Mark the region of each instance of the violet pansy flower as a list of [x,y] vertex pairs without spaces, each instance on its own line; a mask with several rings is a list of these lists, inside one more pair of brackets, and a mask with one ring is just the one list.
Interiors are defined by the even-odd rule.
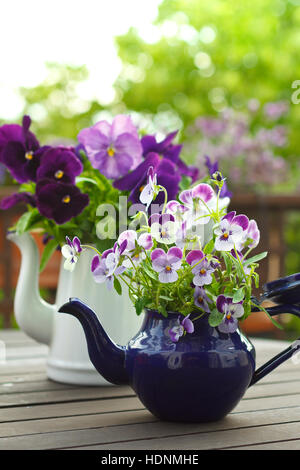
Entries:
[[151,254],[152,266],[154,270],[159,273],[159,281],[162,283],[169,283],[174,282],[178,279],[178,275],[177,271],[180,269],[182,262],[182,251],[177,247],[171,247],[166,254],[166,252],[160,248],[156,248]]
[[39,165],[40,157],[40,145],[34,134],[29,129],[31,122],[30,116],[23,116],[22,126],[14,124],[8,125],[4,125],[0,127],[0,160],[8,169],[11,173],[13,177],[17,182],[22,183],[36,180],[36,172]]
[[172,244],[176,242],[178,228],[178,224],[175,221],[174,217],[169,214],[153,214],[149,219],[149,223],[151,231],[151,236],[157,241],[161,243],[167,244]]
[[189,209],[192,214],[193,222],[197,224],[207,224],[210,220],[210,206],[214,201],[216,197],[212,187],[205,183],[201,183],[192,189],[181,192],[179,196],[180,201]]
[[[213,177],[218,171],[219,173],[219,164],[217,161],[213,163],[208,156],[205,156],[205,164],[208,169],[210,176]],[[230,198],[232,197],[232,192],[229,191],[226,182],[224,178],[223,180],[223,185],[220,193],[220,197],[223,198],[227,197]]]
[[218,327],[219,331],[223,333],[231,333],[235,332],[238,327],[238,318],[242,317],[244,313],[244,309],[242,303],[242,302],[237,303],[233,303],[232,298],[226,297],[223,295],[219,295],[217,299],[216,304],[218,311],[224,315],[222,322]]
[[91,271],[93,276],[96,283],[102,283],[106,282],[107,287],[110,291],[113,287],[114,281],[114,277],[122,274],[126,270],[125,266],[119,264],[120,256],[125,248],[126,244],[123,244],[122,248],[118,248],[117,244],[115,244],[114,248],[107,250],[103,253],[101,257],[96,254],[92,260],[91,267]]
[[232,211],[223,217],[219,225],[214,232],[217,236],[215,242],[215,249],[219,251],[230,251],[240,244],[243,241],[245,233],[249,226],[249,219],[244,215],[240,215],[236,216],[236,212]]
[[253,240],[248,245],[249,248],[254,248],[258,245],[260,238],[260,232],[257,225],[256,221],[252,219],[252,220],[249,221],[249,224],[246,235],[247,235],[247,240]]
[[9,196],[6,197],[1,200],[0,208],[4,210],[6,210],[10,208],[19,203],[23,203],[28,204],[35,208],[36,204],[36,200],[35,197],[32,193],[26,192],[21,192],[19,193],[14,193],[13,195]]
[[67,242],[64,246],[63,245],[61,250],[62,256],[66,259],[64,263],[64,268],[72,272],[74,269],[78,260],[79,255],[83,250],[81,246],[81,243],[78,237],[74,237],[72,241],[71,241],[69,237],[66,237],[66,242]]
[[37,207],[41,215],[53,220],[58,224],[63,224],[74,217],[80,214],[89,203],[89,199],[88,195],[83,193],[75,186],[70,184],[60,183],[47,179],[45,180],[40,180],[36,186],[36,195]]
[[52,148],[51,147],[44,152],[40,162],[40,165],[37,171],[37,179],[47,178],[52,179],[59,182],[70,183],[75,184],[75,177],[79,175],[83,170],[83,166],[80,160],[72,150],[64,147],[60,147]]
[[[152,167],[157,176],[157,184],[162,186],[166,189],[168,196],[168,200],[175,199],[178,193],[181,176],[177,170],[175,164],[171,161],[167,159],[160,159],[159,155],[155,153],[149,153],[145,159],[145,160],[132,171],[123,177],[113,182],[113,186],[122,191],[130,191],[129,200],[134,203],[138,203],[140,200],[140,196],[147,182],[147,177],[150,166]],[[164,195],[158,194],[155,200],[156,205],[162,204],[164,201]]]
[[197,179],[199,174],[199,170],[194,166],[189,166],[184,163],[180,158],[180,153],[182,149],[182,145],[178,144],[173,144],[173,139],[177,136],[178,131],[170,132],[161,142],[157,142],[155,135],[147,135],[142,137],[141,141],[143,148],[143,156],[146,157],[150,153],[154,153],[158,154],[161,158],[170,160],[176,166],[176,170],[182,175],[189,176],[194,183]]
[[151,235],[148,233],[144,233],[137,237],[137,232],[133,230],[126,230],[119,235],[118,241],[118,245],[121,247],[126,241],[126,247],[122,250],[121,254],[127,258],[121,264],[127,268],[132,268],[132,263],[136,265],[146,258],[146,254],[144,253],[143,248],[147,250],[151,249],[153,245],[153,241]]
[[210,312],[209,303],[211,302],[205,291],[203,287],[197,286],[196,285],[194,292],[194,301],[195,305],[203,310],[208,313]]
[[202,286],[211,284],[212,280],[212,275],[215,270],[214,266],[207,259],[204,254],[201,250],[192,250],[187,254],[186,261],[193,267],[192,272],[194,275],[193,282],[195,286]]
[[90,128],[86,128],[81,131],[78,136],[78,141],[83,145],[87,155],[93,167],[99,170],[105,176],[109,179],[116,179],[125,175],[131,170],[135,169],[142,160],[142,146],[139,139],[137,131],[129,116],[121,115],[117,115],[110,124],[106,121],[100,121]]
[[194,325],[192,321],[190,319],[188,314],[182,321],[181,321],[179,325],[176,325],[169,330],[169,333],[170,337],[173,342],[178,342],[178,341],[184,334],[185,333],[193,333],[194,331]]

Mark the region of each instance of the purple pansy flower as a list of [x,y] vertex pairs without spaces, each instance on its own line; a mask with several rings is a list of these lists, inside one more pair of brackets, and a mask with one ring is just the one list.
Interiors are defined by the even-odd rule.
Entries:
[[194,292],[194,302],[196,306],[209,313],[210,312],[209,303],[210,302],[211,302],[205,291],[203,287],[197,286],[196,285]]
[[166,205],[166,214],[172,214],[177,222],[185,222],[189,214],[189,208],[185,206],[179,202],[175,200],[170,200]]
[[196,167],[186,165],[180,158],[180,153],[183,145],[173,144],[172,142],[176,135],[177,135],[178,131],[176,131],[168,134],[162,142],[157,142],[155,135],[147,135],[142,137],[141,141],[143,148],[143,156],[146,158],[149,153],[156,153],[162,158],[168,159],[173,162],[176,166],[177,171],[182,175],[188,176],[192,179],[192,183],[196,181],[198,177],[199,171]]
[[89,203],[89,199],[88,195],[83,193],[75,186],[70,184],[60,183],[47,179],[48,180],[41,180],[37,183],[36,188],[37,207],[40,213],[47,218],[52,219],[58,224],[63,224],[74,217],[80,214]]
[[3,198],[0,205],[1,209],[6,210],[10,208],[19,203],[23,203],[28,204],[34,207],[36,206],[36,201],[35,197],[32,193],[26,192],[21,192],[19,193],[14,193],[13,195]]
[[93,126],[82,130],[78,136],[78,141],[83,144],[88,157],[93,167],[97,169],[105,176],[110,179],[120,178],[139,165],[142,155],[142,146],[139,139],[137,131],[129,116],[121,115],[117,115],[110,124],[106,121],[100,121]]
[[178,225],[175,221],[174,217],[169,214],[157,214],[152,215],[149,219],[149,224],[151,231],[151,236],[157,241],[161,243],[167,244],[171,244],[175,243],[177,237]]
[[242,303],[244,302],[233,303],[232,298],[226,297],[223,295],[219,295],[217,299],[216,304],[218,311],[224,315],[222,322],[218,327],[219,331],[225,333],[231,333],[235,332],[238,326],[238,318],[242,317],[244,313],[244,309]]
[[181,192],[179,196],[180,201],[188,208],[192,214],[192,220],[198,224],[205,224],[209,222],[210,218],[209,212],[210,206],[214,201],[216,197],[214,192],[211,186],[205,183],[201,183],[196,186],[192,189]]
[[61,147],[51,148],[51,147],[44,152],[40,162],[40,165],[37,171],[37,180],[46,178],[65,183],[75,183],[75,177],[79,175],[83,170],[83,166],[81,162],[74,152],[70,148]]
[[[143,162],[134,170],[124,177],[117,180],[113,183],[114,187],[122,191],[130,191],[129,200],[134,203],[138,203],[140,200],[140,196],[147,182],[147,177],[150,166],[157,175],[157,184],[162,186],[166,189],[168,196],[168,200],[175,199],[179,190],[179,185],[181,178],[180,174],[177,172],[175,164],[166,159],[160,159],[159,155],[155,153],[149,153]],[[156,205],[162,204],[164,201],[164,195],[158,194],[155,200]]]
[[14,124],[8,125],[4,125],[0,127],[0,160],[8,169],[11,173],[14,179],[20,183],[36,180],[36,172],[39,165],[40,157],[40,146],[38,141],[33,133],[29,131],[31,120],[29,116],[23,116],[22,126]]
[[243,241],[244,237],[244,232],[248,230],[249,224],[249,219],[244,215],[240,215],[236,216],[236,212],[232,211],[222,218],[220,225],[216,228],[214,232],[217,236],[215,243],[215,249],[219,251],[230,251],[239,245]]
[[[143,233],[137,239],[137,233],[133,230],[126,230],[119,235],[118,241],[118,245],[121,247],[126,241],[126,245],[121,254],[123,254],[127,259],[124,260],[122,264],[127,268],[132,268],[132,263],[136,265],[146,258],[146,254],[143,252],[142,248],[148,250],[152,248],[153,244],[152,238],[149,233]],[[130,257],[130,259],[127,258]]]
[[126,268],[122,265],[118,267],[120,256],[120,251],[115,244],[114,249],[107,250],[103,253],[101,259],[97,254],[92,260],[91,269],[94,279],[96,283],[101,283],[106,282],[108,288],[110,291],[113,287],[114,280],[114,276],[117,276],[123,273]]
[[179,338],[183,336],[185,332],[188,333],[193,333],[194,331],[194,325],[192,321],[190,319],[188,314],[182,321],[181,321],[179,325],[176,325],[169,330],[169,333],[170,337],[173,342],[178,342]]
[[212,280],[212,275],[215,270],[213,266],[210,261],[208,261],[204,254],[201,250],[192,250],[187,254],[186,260],[191,266],[195,266],[192,268],[192,272],[194,275],[193,282],[195,286],[202,286],[211,284]]
[[249,247],[250,248],[254,248],[258,245],[260,238],[260,232],[257,225],[256,221],[252,219],[252,220],[249,221],[249,225],[247,231],[247,239],[251,239],[253,241],[248,245]]
[[81,243],[78,237],[74,237],[72,241],[71,241],[69,237],[66,237],[66,241],[67,243],[62,247],[61,252],[62,254],[66,259],[64,263],[64,267],[66,270],[73,271],[78,260],[78,254],[82,252],[83,250],[81,246]]
[[168,250],[167,254],[163,249],[157,248],[151,253],[152,266],[155,271],[159,273],[159,281],[162,283],[169,283],[174,282],[178,279],[178,275],[177,270],[180,269],[182,262],[182,251],[177,247],[173,247]]
[[[219,165],[218,161],[217,161],[213,163],[212,162],[208,156],[205,156],[205,164],[208,169],[209,173],[211,177],[218,172],[219,172]],[[220,197],[223,198],[227,197],[230,198],[232,197],[232,192],[229,191],[226,182],[224,178],[223,180],[223,185],[220,193]]]

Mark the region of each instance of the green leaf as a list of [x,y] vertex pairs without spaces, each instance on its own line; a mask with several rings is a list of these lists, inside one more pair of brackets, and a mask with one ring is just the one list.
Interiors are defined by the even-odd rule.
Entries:
[[225,264],[227,274],[230,275],[232,271],[232,264],[231,257],[227,255],[228,254],[224,252],[223,255],[223,257]]
[[54,240],[50,240],[45,247],[42,254],[40,264],[40,272],[42,272],[46,266],[50,258],[56,249],[57,247],[57,242],[54,238]]
[[280,329],[283,330],[283,326],[278,323],[267,311],[265,308],[260,305],[259,307],[261,311],[264,311],[267,315],[271,321],[274,325],[275,326]]
[[244,289],[243,287],[239,289],[238,289],[233,292],[233,303],[237,303],[243,300],[245,295],[244,293]]
[[26,212],[20,217],[16,225],[16,230],[18,235],[20,235],[27,231],[36,223],[40,220],[41,220],[41,217],[37,210],[31,210],[33,211]]
[[183,175],[181,180],[179,184],[180,189],[183,190],[189,189],[191,186],[192,179],[189,177],[185,175]]
[[145,302],[144,298],[140,298],[138,299],[137,299],[134,306],[135,306],[136,314],[139,316],[142,312],[144,308],[145,304]]
[[242,263],[246,266],[250,264],[255,263],[265,258],[268,254],[268,252],[263,252],[259,254],[250,258],[244,262]]
[[214,245],[215,243],[213,239],[211,239],[206,245],[203,250],[204,254],[211,254],[214,248]]
[[170,297],[162,295],[160,295],[159,298],[167,301],[173,301],[174,299]]
[[143,269],[146,274],[152,279],[156,281],[158,281],[158,274],[150,269],[145,265],[147,264],[143,264]]
[[210,326],[215,327],[219,325],[222,322],[224,315],[216,309],[214,309],[210,315],[209,314],[208,321]]
[[161,313],[166,319],[168,316],[168,315],[165,305],[164,306],[161,302],[158,307],[158,312]]
[[122,295],[122,287],[119,280],[115,277],[114,280],[114,287],[116,291],[119,294],[117,295]]

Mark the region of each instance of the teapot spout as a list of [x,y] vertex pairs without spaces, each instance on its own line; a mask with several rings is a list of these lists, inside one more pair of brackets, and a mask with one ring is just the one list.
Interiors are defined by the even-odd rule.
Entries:
[[97,316],[93,310],[77,298],[71,298],[69,302],[60,307],[59,312],[71,314],[79,320],[83,328],[86,338],[89,356],[91,361],[98,372],[108,381],[116,385],[127,384],[129,383],[128,375],[125,366],[125,347],[117,345],[109,338],[99,321]]

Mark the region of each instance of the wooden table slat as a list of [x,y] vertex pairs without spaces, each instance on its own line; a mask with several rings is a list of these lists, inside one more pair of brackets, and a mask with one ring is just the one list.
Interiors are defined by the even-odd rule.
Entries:
[[[5,342],[7,357],[6,363],[0,365],[0,449],[67,449],[116,450],[161,449],[175,450],[229,449],[300,449],[300,366],[290,360],[247,391],[244,397],[233,411],[224,419],[215,423],[194,424],[190,423],[171,423],[161,422],[145,409],[130,387],[123,386],[87,387],[57,383],[46,378],[46,362],[48,348],[29,339],[24,333],[14,330],[0,332],[0,340]],[[258,367],[287,346],[287,342],[254,339],[257,355]]]

